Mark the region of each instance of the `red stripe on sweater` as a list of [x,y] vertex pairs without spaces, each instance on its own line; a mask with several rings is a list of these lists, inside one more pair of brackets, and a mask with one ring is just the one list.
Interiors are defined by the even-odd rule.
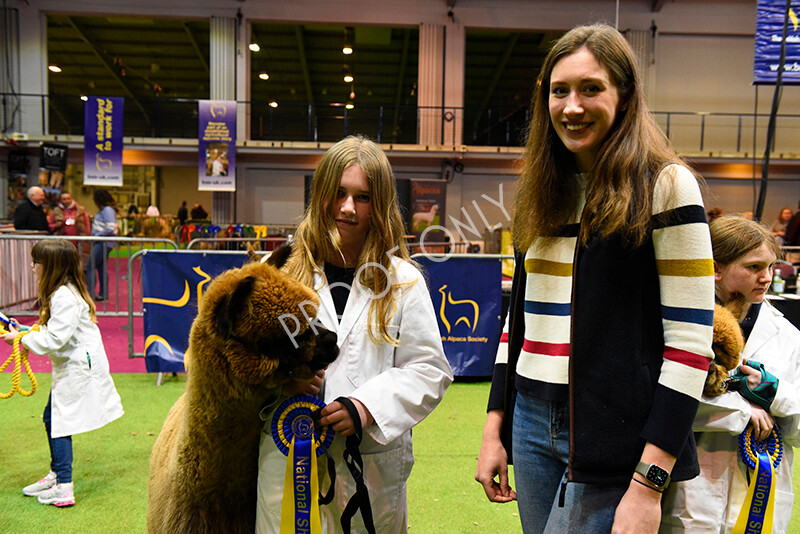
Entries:
[[664,354],[664,358],[699,370],[707,371],[711,358],[687,351],[666,346],[665,345]]
[[553,356],[570,356],[570,343],[553,343],[539,342],[526,339],[524,342],[522,350],[526,352],[531,353]]

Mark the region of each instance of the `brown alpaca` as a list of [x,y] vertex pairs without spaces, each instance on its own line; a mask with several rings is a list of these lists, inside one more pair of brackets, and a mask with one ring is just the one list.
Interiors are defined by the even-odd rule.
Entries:
[[[309,328],[308,320],[298,306],[304,302],[318,304],[318,299],[311,290],[267,264],[253,263],[223,273],[211,283],[203,296],[190,336],[191,363],[185,391],[170,411],[151,454],[147,527],[150,533],[254,533],[255,525],[259,442],[263,424],[258,416],[263,405],[277,395],[281,386],[291,378],[310,379],[315,371],[324,367],[337,357],[336,335],[318,326]],[[299,324],[297,337],[290,338],[278,318],[289,313],[295,318],[282,318],[292,333]],[[307,303],[304,307],[310,315],[314,308]]]
[[729,371],[736,368],[739,364],[740,355],[744,348],[745,342],[739,325],[739,321],[743,314],[743,302],[735,300],[726,307],[715,305],[712,347],[715,355],[714,360],[710,363],[707,377],[703,393],[707,396],[718,396],[726,392],[727,388],[724,381],[728,376]]

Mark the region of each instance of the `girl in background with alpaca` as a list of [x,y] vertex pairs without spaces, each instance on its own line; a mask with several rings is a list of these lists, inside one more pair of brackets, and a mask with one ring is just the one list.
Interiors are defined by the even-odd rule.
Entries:
[[694,426],[701,472],[697,478],[675,484],[665,492],[661,533],[730,533],[737,522],[748,490],[748,469],[738,455],[739,437],[749,425],[753,426],[755,439],[767,439],[776,423],[784,440],[784,455],[775,474],[775,490],[773,533],[787,533],[793,502],[792,478],[793,448],[800,444],[800,332],[765,299],[773,274],[773,265],[781,251],[768,228],[739,216],[724,216],[712,222],[710,226],[715,266],[716,298],[722,306],[736,301],[743,306],[739,320],[746,343],[742,356],[742,363],[734,375],[745,378],[736,392],[732,390],[715,397],[702,396]]
[[[115,243],[108,241],[97,241],[92,244],[91,252],[87,260],[85,269],[88,288],[90,295],[94,294],[96,280],[99,281],[99,291],[93,299],[100,302],[107,298],[107,278],[106,267],[110,250],[114,247]],[[105,189],[96,189],[93,196],[94,201],[99,210],[92,220],[91,235],[105,237],[117,235],[117,204],[111,194]]]
[[[285,398],[300,393],[317,395],[327,404],[320,412],[319,425],[330,425],[336,433],[328,452],[337,461],[334,500],[320,508],[322,531],[327,534],[351,532],[343,518],[346,506],[358,488],[343,459],[346,437],[363,431],[360,449],[375,531],[381,534],[406,533],[407,525],[406,483],[413,465],[411,429],[437,407],[453,377],[442,347],[438,324],[426,282],[409,256],[403,237],[404,227],[397,203],[395,179],[387,157],[378,145],[362,137],[348,137],[333,145],[323,156],[313,177],[310,205],[296,233],[289,258],[282,269],[318,292],[320,304],[316,320],[338,335],[339,357],[311,382],[292,382],[282,388]],[[260,450],[256,531],[263,534],[279,533],[286,458],[276,447],[268,429],[264,432]],[[366,532],[364,509],[352,518],[352,532]],[[354,405],[359,421],[355,421],[338,397],[346,397]],[[325,469],[319,468],[320,489],[331,486]]]
[[[95,306],[87,290],[77,249],[67,240],[51,239],[37,242],[31,252],[33,269],[37,280],[40,305],[39,314],[40,331],[32,331],[21,338],[21,344],[35,354],[50,356],[52,364],[52,378],[51,391],[43,416],[51,457],[50,470],[45,477],[23,489],[23,495],[37,496],[40,503],[63,507],[75,504],[72,470],[72,435],[97,429],[122,416],[123,408],[109,371],[109,365],[99,329],[96,324]],[[9,324],[10,333],[3,335],[5,342],[11,345],[18,332]]]

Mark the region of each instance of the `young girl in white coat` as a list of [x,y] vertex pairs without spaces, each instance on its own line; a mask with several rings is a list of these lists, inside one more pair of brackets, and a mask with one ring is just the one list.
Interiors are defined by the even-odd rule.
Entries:
[[[310,383],[291,383],[282,390],[286,397],[300,392],[319,396],[327,405],[321,412],[319,425],[329,425],[337,432],[329,451],[336,462],[335,495],[331,503],[320,507],[322,530],[329,534],[343,532],[341,521],[343,511],[357,487],[342,458],[346,439],[357,428],[347,409],[335,398],[348,397],[356,407],[364,435],[360,448],[375,530],[379,533],[398,533],[407,531],[406,483],[413,465],[411,429],[437,406],[453,376],[443,351],[435,314],[425,280],[410,259],[403,237],[404,228],[398,207],[394,176],[385,153],[374,143],[362,137],[347,137],[324,153],[313,178],[310,206],[295,235],[291,253],[283,269],[318,291],[320,302],[317,318],[324,327],[338,334],[339,358]],[[260,448],[257,517],[257,533],[265,534],[279,532],[286,457],[275,446],[267,424]],[[352,517],[352,532],[367,532],[361,513]],[[319,488],[324,491],[331,485],[326,471],[321,464]],[[269,422],[273,414],[265,412],[264,419]]]
[[[95,317],[95,306],[88,293],[77,248],[66,239],[40,240],[32,249],[32,266],[37,280],[40,305],[39,316],[40,331],[32,331],[21,338],[21,344],[35,354],[50,356],[52,364],[52,378],[51,391],[43,416],[51,457],[49,473],[39,481],[23,488],[23,495],[38,497],[40,503],[62,507],[75,505],[72,471],[72,435],[97,429],[122,416],[123,408],[109,371],[109,365]],[[12,326],[10,332],[2,337],[7,343],[12,344],[17,332]]]
[[740,434],[751,424],[756,439],[765,439],[777,424],[784,441],[784,453],[774,478],[775,492],[773,534],[787,533],[793,502],[792,479],[793,447],[800,444],[800,332],[764,298],[772,280],[773,265],[781,251],[769,229],[740,216],[724,216],[711,223],[710,227],[715,265],[716,297],[723,306],[736,299],[745,303],[740,322],[746,342],[738,373],[746,375],[750,389],[755,390],[762,381],[762,373],[744,362],[751,361],[763,364],[765,370],[778,379],[774,397],[754,404],[738,391],[729,391],[717,397],[702,397],[694,425],[701,474],[697,478],[671,485],[664,495],[661,533],[728,533],[732,531],[740,514],[753,473],[748,471],[738,452]]

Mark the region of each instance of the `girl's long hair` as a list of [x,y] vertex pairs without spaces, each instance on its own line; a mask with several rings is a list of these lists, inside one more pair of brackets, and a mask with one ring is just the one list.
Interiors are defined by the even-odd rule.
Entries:
[[735,262],[753,250],[765,245],[775,254],[776,258],[780,258],[782,253],[779,244],[769,229],[760,223],[750,220],[738,215],[728,215],[719,217],[709,224],[711,237],[713,256],[715,263],[721,266],[725,266]]
[[339,233],[329,209],[335,199],[344,170],[352,165],[358,164],[367,176],[369,186],[371,215],[369,231],[357,262],[360,283],[376,295],[369,307],[369,334],[373,341],[383,340],[394,345],[397,341],[387,332],[387,322],[395,312],[394,297],[400,286],[395,284],[387,290],[388,279],[387,274],[392,272],[392,255],[411,262],[404,238],[404,226],[397,202],[397,193],[393,172],[387,157],[378,145],[363,136],[349,136],[336,143],[322,156],[313,178],[309,205],[295,235],[293,250],[282,270],[293,275],[308,286],[313,286],[313,275],[326,260],[338,256],[343,257]]
[[550,82],[553,68],[560,59],[586,47],[609,73],[620,97],[616,119],[607,137],[601,144],[593,167],[586,176],[586,202],[582,218],[581,243],[586,244],[590,235],[598,233],[604,237],[617,231],[633,246],[641,245],[649,235],[653,191],[657,174],[665,165],[681,162],[647,109],[633,51],[624,37],[611,26],[599,24],[574,28],[559,39],[546,57],[536,83],[531,106],[532,115],[514,207],[513,226],[515,248],[525,252],[535,238],[555,236],[560,228],[572,221],[578,209],[580,195],[575,157],[560,140],[552,124],[549,111]]
[[46,239],[38,242],[32,247],[31,255],[33,262],[42,264],[42,273],[38,282],[38,291],[40,303],[39,318],[38,324],[46,324],[50,317],[50,300],[54,292],[62,285],[72,285],[88,305],[91,319],[96,323],[96,310],[95,305],[88,292],[78,251],[72,243],[65,239]]

